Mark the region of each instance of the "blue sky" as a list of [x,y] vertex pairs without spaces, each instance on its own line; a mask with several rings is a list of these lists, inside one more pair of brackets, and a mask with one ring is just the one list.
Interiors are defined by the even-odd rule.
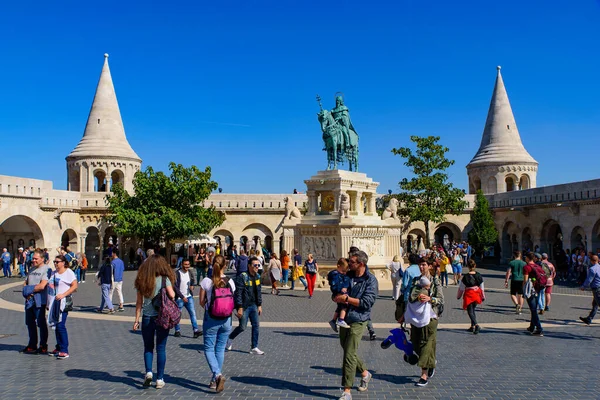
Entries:
[[225,192],[280,193],[306,189],[303,181],[327,165],[318,122],[315,95],[321,94],[325,108],[332,108],[336,91],[343,91],[360,139],[360,170],[382,183],[378,192],[398,191],[398,181],[409,174],[400,157],[392,155],[391,148],[409,145],[409,135],[439,135],[457,164],[449,171],[454,184],[467,190],[466,165],[478,149],[495,78],[496,66],[500,65],[525,148],[539,161],[538,186],[598,178],[597,155],[600,142],[600,41],[600,0],[458,1],[225,1],[136,2],[111,0],[100,2],[64,1],[27,1],[6,3],[0,15],[0,34],[3,38],[0,101],[1,174],[52,180],[59,189],[66,188],[65,158],[82,136],[105,53],[110,53],[110,64],[128,139],[145,164],[165,170],[169,161],[212,167],[213,175]]

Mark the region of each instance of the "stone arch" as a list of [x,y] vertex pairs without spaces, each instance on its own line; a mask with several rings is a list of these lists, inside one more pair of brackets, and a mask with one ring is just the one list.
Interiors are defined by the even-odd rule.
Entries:
[[507,221],[504,225],[502,230],[501,243],[501,253],[502,259],[506,260],[510,260],[514,251],[518,250],[518,243],[517,239],[518,227],[516,223],[512,221]]
[[434,231],[434,237],[436,242],[442,244],[446,249],[446,243],[443,242],[446,237],[449,242],[448,246],[452,244],[453,241],[460,242],[462,239],[462,233],[460,228],[456,225],[450,222],[443,222],[436,227]]
[[91,226],[86,229],[87,236],[85,242],[85,247],[84,251],[88,260],[89,265],[96,268],[99,266],[100,260],[100,253],[101,248],[100,243],[100,233],[98,228],[94,226]]
[[571,249],[578,247],[587,251],[587,240],[584,229],[580,226],[575,226],[577,227],[574,227],[571,233],[570,239],[571,245]]
[[416,253],[424,247],[424,243],[425,233],[422,229],[416,228],[412,228],[409,232],[407,236],[407,253]]
[[61,246],[67,248],[65,247],[69,247],[70,251],[74,252],[74,253],[79,251],[78,244],[78,236],[76,232],[72,229],[69,228],[64,231],[61,237]]
[[220,228],[212,235],[215,238],[219,238],[221,245],[222,254],[225,254],[229,248],[229,247],[234,245],[235,244],[234,240],[234,236],[229,230]]
[[523,190],[530,189],[531,187],[531,180],[528,174],[522,174],[519,181],[519,190]]
[[487,189],[485,192],[486,194],[490,194],[497,193],[497,181],[496,177],[492,176],[488,178],[487,183]]
[[41,247],[42,249],[45,245],[42,230],[35,220],[26,215],[12,215],[4,220],[0,225],[0,248],[5,247],[15,257],[19,244],[22,243],[27,246]]
[[108,186],[107,183],[107,176],[106,172],[102,169],[97,169],[93,171],[94,181],[94,191],[97,192],[103,192],[107,191]]
[[595,224],[593,228],[592,229],[591,247],[590,251],[592,251],[596,253],[596,254],[600,254],[600,218]]
[[510,174],[505,176],[505,192],[509,192],[517,190],[519,180],[516,175],[512,174]]
[[257,236],[264,242],[266,236],[270,236],[273,237],[273,233],[271,229],[265,225],[260,223],[253,223],[243,228],[242,234],[250,238]]
[[540,239],[540,250],[549,254],[549,255],[553,255],[558,251],[563,248],[563,234],[562,229],[560,225],[557,221],[553,219],[548,219],[543,225],[541,234]]
[[114,184],[119,184],[122,186],[124,185],[124,181],[125,177],[124,173],[119,169],[116,169],[111,172],[111,180],[110,185],[111,189]]
[[470,179],[470,185],[469,190],[470,194],[476,194],[477,191],[482,189],[482,187],[481,180],[479,176],[476,176]]

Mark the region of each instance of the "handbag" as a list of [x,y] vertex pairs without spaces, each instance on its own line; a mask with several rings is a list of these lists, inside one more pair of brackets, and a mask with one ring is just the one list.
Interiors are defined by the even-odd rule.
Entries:
[[65,306],[63,312],[69,313],[67,312],[73,311],[73,299],[72,295],[69,295],[65,297]]

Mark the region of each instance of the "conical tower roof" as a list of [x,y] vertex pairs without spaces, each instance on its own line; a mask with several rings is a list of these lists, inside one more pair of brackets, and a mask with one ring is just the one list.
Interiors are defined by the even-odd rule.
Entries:
[[484,130],[482,139],[479,150],[470,162],[467,167],[487,164],[508,163],[512,164],[517,163],[533,163],[537,164],[537,162],[527,151],[523,146],[501,74],[501,67],[497,66],[497,76]]
[[84,133],[83,137],[73,151],[67,156],[67,160],[74,158],[89,157],[101,157],[122,158],[134,160],[141,162],[141,160],[127,141],[108,62],[108,54],[104,54],[104,63]]

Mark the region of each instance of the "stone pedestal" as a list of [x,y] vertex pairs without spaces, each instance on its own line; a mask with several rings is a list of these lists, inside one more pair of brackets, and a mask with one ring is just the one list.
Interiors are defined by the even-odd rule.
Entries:
[[320,270],[317,282],[318,287],[327,286],[327,273],[335,268],[338,258],[346,258],[350,247],[355,246],[366,252],[369,257],[369,269],[379,279],[380,289],[391,289],[390,274],[386,267],[391,261],[394,255],[400,254],[402,224],[397,217],[384,219],[378,215],[375,205],[376,191],[379,184],[363,173],[340,170],[321,171],[306,181],[308,201],[306,214],[299,218],[286,218],[283,223],[284,248],[289,252],[294,248],[298,249],[304,261],[310,252],[318,262]]

